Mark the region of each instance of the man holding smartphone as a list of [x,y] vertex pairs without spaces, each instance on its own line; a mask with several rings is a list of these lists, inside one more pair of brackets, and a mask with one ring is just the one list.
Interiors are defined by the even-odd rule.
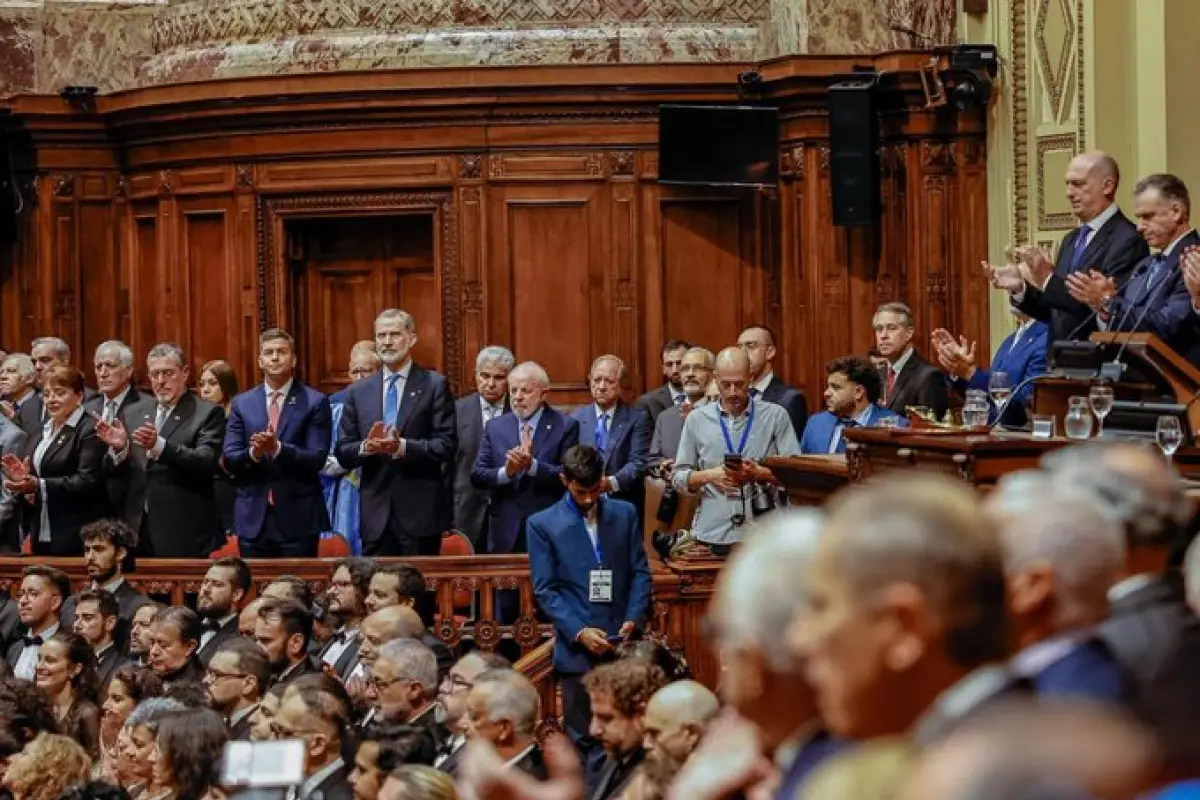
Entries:
[[726,554],[730,546],[740,541],[741,527],[752,513],[753,484],[775,484],[774,475],[759,462],[766,457],[799,455],[800,451],[796,435],[787,411],[773,403],[750,396],[750,361],[746,353],[737,346],[721,350],[716,360],[714,374],[720,396],[719,402],[703,406],[690,413],[685,422],[676,458],[672,481],[677,490],[701,493],[691,532],[697,540],[709,545],[718,556]]

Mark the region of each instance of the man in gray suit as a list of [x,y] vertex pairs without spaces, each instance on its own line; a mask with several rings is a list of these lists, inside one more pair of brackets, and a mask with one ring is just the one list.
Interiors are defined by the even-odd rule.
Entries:
[[456,419],[458,442],[453,480],[454,514],[454,528],[466,535],[477,549],[483,545],[486,533],[484,529],[490,492],[474,488],[471,483],[471,474],[485,425],[510,410],[508,399],[508,375],[515,365],[515,358],[508,349],[497,346],[489,346],[480,351],[477,357],[475,374],[477,391],[459,399],[456,403]]
[[651,468],[669,469],[673,465],[686,416],[692,409],[704,403],[706,390],[711,379],[714,365],[714,355],[704,347],[692,347],[687,350],[681,360],[680,370],[682,387],[687,399],[682,403],[667,408],[657,417],[649,457]]
[[[17,498],[6,489],[0,488],[0,551],[20,552],[18,518],[16,514]],[[0,414],[0,456],[10,454],[19,458],[23,457],[27,438],[27,434],[15,423],[4,416]]]

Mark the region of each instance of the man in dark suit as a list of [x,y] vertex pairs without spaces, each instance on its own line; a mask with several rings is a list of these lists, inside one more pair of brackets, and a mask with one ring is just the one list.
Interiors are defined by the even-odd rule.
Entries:
[[919,355],[911,343],[914,335],[914,322],[911,310],[904,303],[892,302],[879,307],[873,321],[876,346],[881,356],[888,360],[888,367],[880,372],[884,389],[882,405],[904,417],[908,407],[924,407],[930,409],[941,420],[948,406],[948,396],[943,373]]
[[238,636],[238,619],[242,603],[250,592],[252,581],[251,570],[243,559],[235,557],[226,557],[213,562],[201,583],[196,608],[204,627],[197,655],[202,665],[207,666],[215,653],[227,641]]
[[1190,198],[1186,185],[1175,175],[1157,174],[1141,179],[1134,190],[1134,210],[1139,232],[1155,253],[1138,264],[1129,280],[1122,285],[1096,271],[1071,273],[1066,280],[1067,289],[1075,299],[1089,304],[1097,314],[1098,324],[1102,330],[1151,333],[1194,364],[1200,364],[1200,333],[1183,269],[1179,268],[1182,255],[1191,248],[1200,246],[1200,240],[1190,222]]
[[703,347],[691,347],[685,352],[680,368],[682,385],[686,398],[683,403],[664,410],[653,424],[654,428],[649,455],[649,466],[654,467],[666,467],[668,472],[675,460],[686,416],[694,408],[704,403],[707,389],[714,370],[714,355]]
[[471,485],[471,474],[486,424],[511,410],[508,400],[508,376],[516,363],[512,353],[503,347],[489,346],[480,351],[477,357],[475,374],[477,391],[456,401],[456,422],[458,442],[453,479],[454,511],[454,528],[467,536],[477,551],[484,549],[488,506],[488,493]]
[[171,342],[155,345],[146,358],[154,401],[143,398],[127,408],[125,416],[110,424],[101,419],[96,422],[97,433],[110,447],[111,470],[126,486],[119,513],[132,529],[139,531],[139,544],[148,555],[171,558],[206,558],[224,537],[213,495],[213,480],[219,458],[225,423],[224,410],[201,399],[187,390],[188,370],[183,350]]
[[411,639],[395,639],[382,645],[370,666],[368,682],[375,696],[379,722],[414,725],[428,729],[439,741],[444,732],[436,725],[435,700],[437,693],[438,675],[436,657],[432,650],[421,642]]
[[407,312],[388,308],[375,319],[375,339],[384,371],[349,386],[339,428],[337,461],[347,470],[361,467],[361,536],[364,555],[437,555],[442,535],[451,521],[451,502],[443,475],[453,461],[457,445],[454,404],[446,378],[413,363],[410,351],[417,341],[415,323]]
[[[0,487],[0,551],[20,553],[19,505],[17,496],[6,489]],[[0,414],[0,456],[9,454],[21,459],[25,451],[27,436],[17,423]]]
[[1050,324],[1047,347],[1055,341],[1069,339],[1085,340],[1097,329],[1093,308],[1071,296],[1065,279],[1077,272],[1095,271],[1121,285],[1128,280],[1135,266],[1148,255],[1147,245],[1133,224],[1122,212],[1114,200],[1120,179],[1118,164],[1109,156],[1099,151],[1079,154],[1069,163],[1066,173],[1066,195],[1081,226],[1065,236],[1053,265],[1039,247],[1020,248],[1016,254],[1026,267],[1024,275],[1015,263],[999,267],[984,266],[995,287],[1009,290],[1013,305],[1032,318]]
[[113,594],[103,589],[88,589],[76,595],[73,628],[75,634],[86,639],[93,649],[97,676],[102,697],[115,671],[128,661],[114,638],[119,620],[117,601]]
[[40,394],[35,386],[36,371],[32,359],[24,353],[10,353],[0,365],[0,405],[0,412],[29,435],[41,425],[42,413]]
[[599,667],[585,676],[584,681],[592,712],[591,729],[596,731],[605,756],[587,777],[585,795],[588,800],[607,800],[620,797],[644,759],[642,719],[649,700],[665,683],[665,677],[660,668],[645,659],[625,659]]
[[[102,519],[84,527],[80,534],[83,544],[85,568],[90,582],[87,588],[95,590],[102,589],[111,594],[117,602],[119,620],[113,636],[121,650],[127,647],[131,621],[137,609],[153,602],[126,581],[123,574],[123,566],[129,553],[136,549],[137,537],[124,522],[114,519]],[[62,610],[62,620],[65,628],[71,629],[74,623],[76,600],[73,596],[64,602]]]
[[648,616],[650,596],[650,574],[636,509],[626,502],[602,497],[603,465],[598,450],[585,444],[569,448],[564,457],[561,477],[567,491],[556,504],[530,517],[528,523],[531,580],[539,606],[553,623],[556,632],[553,662],[562,679],[564,726],[577,746],[594,744],[587,739],[592,714],[580,679],[603,657],[612,651],[614,641],[629,639]]
[[293,336],[277,327],[263,332],[259,338],[259,364],[265,383],[233,398],[223,446],[225,466],[238,488],[233,521],[241,555],[247,558],[306,558],[316,557],[320,535],[330,524],[320,481],[331,439],[331,413],[328,397],[294,379],[296,359]]
[[682,404],[686,399],[682,384],[680,371],[683,355],[691,346],[687,341],[678,339],[667,340],[661,351],[662,371],[667,383],[663,386],[642,395],[637,404],[649,413],[652,423],[657,421],[658,416],[668,407]]
[[222,715],[229,730],[231,740],[244,740],[249,738],[252,715],[260,703],[271,676],[270,660],[262,647],[252,640],[236,636],[223,642],[213,653],[207,666],[204,682],[209,706]]
[[808,409],[805,394],[785,383],[774,373],[773,364],[777,353],[776,338],[773,330],[764,324],[756,324],[748,327],[739,335],[737,344],[748,354],[751,366],[751,397],[758,397],[782,407],[789,413],[797,439],[802,435],[808,418]]
[[512,412],[492,421],[486,428],[472,472],[472,485],[490,492],[487,552],[492,553],[526,552],[525,523],[530,515],[550,506],[562,495],[562,485],[559,479],[563,454],[578,442],[579,428],[577,421],[558,412],[545,402],[550,380],[544,369],[533,361],[517,365],[509,375],[509,384]]
[[[134,354],[126,344],[117,340],[109,340],[98,346],[94,355],[93,364],[99,392],[84,403],[85,409],[111,426],[119,420],[130,430],[137,425],[129,425],[128,415],[131,409],[154,403],[153,396],[139,391],[133,384],[134,372]],[[128,477],[112,470],[110,465],[106,479],[107,491],[113,508],[120,512],[125,508]]]
[[485,741],[492,745],[498,756],[512,768],[526,773],[539,780],[546,780],[548,775],[536,735],[540,706],[538,690],[524,675],[509,668],[484,672],[478,676],[466,699],[467,739]]
[[267,652],[272,671],[271,686],[287,683],[302,675],[322,671],[309,656],[309,645],[312,638],[313,620],[310,610],[296,601],[267,599],[260,607],[255,625],[254,639]]
[[615,498],[631,502],[640,515],[644,493],[642,481],[646,471],[653,424],[647,412],[621,402],[620,391],[625,375],[625,362],[613,355],[603,355],[594,361],[588,375],[593,403],[579,409],[573,416],[579,424],[579,443],[597,448],[603,461],[602,490]]
[[17,599],[21,637],[14,640],[8,647],[5,659],[16,678],[33,682],[42,644],[62,629],[60,621],[61,606],[70,593],[70,580],[67,574],[56,568],[42,565],[35,565],[24,568]]
[[323,690],[311,688],[304,690],[286,693],[272,724],[278,738],[283,739],[301,738],[306,743],[305,779],[296,796],[305,800],[353,800],[354,794],[349,782],[350,767],[345,764],[342,757],[343,739],[348,723],[342,703],[337,697]]

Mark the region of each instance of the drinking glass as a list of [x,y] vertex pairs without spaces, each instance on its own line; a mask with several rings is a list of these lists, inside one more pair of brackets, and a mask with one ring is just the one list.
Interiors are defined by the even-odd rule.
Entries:
[[1093,386],[1089,393],[1089,406],[1099,421],[1097,436],[1103,436],[1104,420],[1112,408],[1114,396],[1112,386]]
[[975,399],[971,399],[963,406],[962,413],[963,425],[968,428],[986,428],[988,424],[989,411],[989,407],[986,401],[982,401]]
[[1054,438],[1055,417],[1052,415],[1035,415],[1032,416],[1032,437],[1039,439],[1050,439]]
[[1012,387],[1009,376],[1006,372],[997,371],[990,374],[989,379],[988,391],[993,401],[998,408],[1003,408],[1011,395],[1012,391]]
[[1157,421],[1156,432],[1156,442],[1168,460],[1172,459],[1174,452],[1182,445],[1183,437],[1179,419],[1171,416],[1160,416]]
[[1069,398],[1068,411],[1064,420],[1064,429],[1066,437],[1073,440],[1083,440],[1089,438],[1093,425],[1093,416],[1088,405],[1088,398],[1081,396],[1074,396]]

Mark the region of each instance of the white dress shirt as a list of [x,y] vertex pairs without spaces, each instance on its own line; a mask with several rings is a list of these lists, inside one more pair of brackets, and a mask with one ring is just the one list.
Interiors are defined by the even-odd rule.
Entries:
[[757,382],[752,385],[751,390],[757,390],[759,396],[763,395],[770,384],[774,377],[772,370],[769,370],[763,374]]
[[[84,414],[84,410],[81,405],[71,415],[61,427],[55,429],[53,419],[47,419],[43,426],[43,435],[33,455],[32,465],[36,474],[40,475],[42,471],[41,464],[45,455],[55,441],[62,433],[64,428],[74,428],[78,425]],[[45,480],[39,479],[38,483],[41,503],[38,542],[50,542],[52,538],[49,515],[49,506]]]
[[494,405],[488,402],[481,393],[479,396],[481,411],[482,421],[485,426],[490,421],[497,418],[505,413],[503,400],[499,403]]
[[329,646],[322,657],[322,661],[329,666],[335,666],[337,662],[348,648],[358,639],[360,631],[359,626],[348,630],[344,628],[334,633],[343,636],[342,641],[332,640]]
[[[35,672],[41,649],[41,645],[31,645],[23,648],[13,669],[14,677],[30,681],[34,680]],[[45,628],[39,633],[30,633],[29,636],[38,636],[45,642],[55,635],[61,627],[58,621]]]

